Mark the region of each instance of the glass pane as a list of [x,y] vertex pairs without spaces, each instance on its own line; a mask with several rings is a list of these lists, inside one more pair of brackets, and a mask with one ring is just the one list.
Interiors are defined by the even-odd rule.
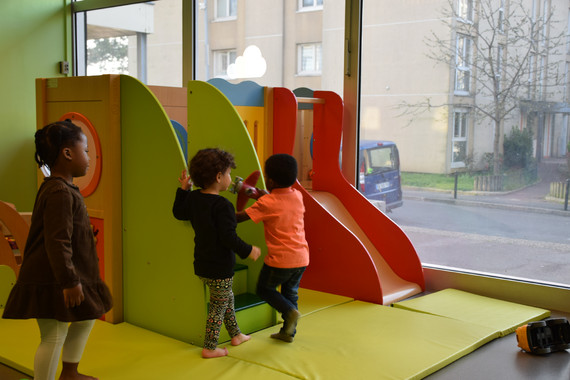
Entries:
[[301,46],[301,72],[310,72],[315,71],[315,50],[314,45],[309,45],[307,46]]
[[461,113],[457,112],[455,113],[454,128],[454,137],[458,137],[461,136]]
[[[232,72],[228,79],[231,83],[238,83],[242,81],[253,81],[262,86],[285,87],[292,90],[303,87],[315,90],[325,89],[333,91],[342,96],[343,88],[344,60],[337,58],[343,55],[344,47],[345,5],[343,1],[318,2],[314,1],[286,1],[283,6],[276,7],[270,2],[259,1],[257,2],[245,1],[239,4],[247,18],[215,19],[217,0],[203,0],[197,10],[196,47],[196,79],[206,81],[217,75],[215,51],[230,50],[236,53],[230,62],[243,62],[248,67],[255,65],[261,70],[243,70],[230,64],[229,68]],[[298,12],[298,7],[322,5],[322,8],[312,8],[310,12]],[[245,52],[249,49],[260,53],[250,56]],[[247,58],[240,61],[239,57]]]
[[86,12],[86,20],[87,26],[85,43],[87,59],[85,68],[79,68],[79,74],[84,70],[85,75],[116,74],[126,74],[139,78],[144,84],[182,87],[182,0],[162,0],[157,2],[141,3]]
[[216,17],[219,18],[224,18],[229,16],[228,11],[228,4],[229,0],[217,0],[216,3]]
[[467,71],[457,70],[456,90],[461,91],[468,91],[468,85],[469,81],[468,80],[469,76],[467,75],[469,74]]
[[370,167],[367,173],[374,172],[379,172],[387,170],[392,170],[397,168],[396,165],[395,156],[391,147],[384,148],[369,149]]
[[466,158],[466,149],[467,145],[466,142],[462,141],[458,141],[453,143],[453,162],[464,162]]
[[[560,174],[557,168],[567,166],[564,147],[570,137],[568,121],[560,112],[552,116],[537,112],[525,112],[518,107],[499,125],[475,112],[477,106],[493,107],[493,97],[483,91],[491,85],[483,81],[483,69],[473,71],[469,62],[483,62],[482,54],[502,52],[510,61],[494,61],[488,67],[500,67],[503,78],[511,78],[518,62],[525,75],[521,78],[519,99],[527,99],[530,85],[535,87],[542,79],[544,92],[549,91],[549,101],[563,103],[563,87],[556,85],[548,86],[549,76],[532,75],[528,67],[541,67],[541,57],[524,59],[501,38],[487,38],[497,43],[485,51],[474,49],[475,36],[468,34],[479,26],[488,31],[489,22],[482,22],[483,11],[476,17],[478,24],[449,23],[441,8],[442,2],[417,1],[363,0],[363,13],[360,112],[360,141],[385,140],[396,142],[400,156],[404,204],[386,214],[406,232],[424,265],[435,265],[528,279],[534,281],[570,284],[568,255],[570,244],[567,238],[568,218],[551,213],[540,214],[530,211],[530,205],[545,210],[561,210],[563,206],[550,200],[550,182],[565,182],[567,172]],[[501,1],[476,2],[475,12],[494,3],[494,12],[486,12],[496,18]],[[455,203],[440,203],[443,198],[453,200],[454,172],[458,173],[459,191]],[[450,1],[453,6],[462,5],[461,14],[470,15],[472,1]],[[498,202],[511,208],[494,209],[488,206]],[[498,156],[494,152],[496,135],[500,140]],[[499,167],[496,173],[493,166],[498,160]],[[494,185],[485,190],[480,184]],[[452,10],[445,1],[448,16]],[[566,11],[558,17],[567,18]],[[544,58],[560,60],[558,56]]]
[[125,74],[129,74],[128,67],[128,54],[129,38],[125,36],[121,37],[106,37],[97,38],[93,35],[90,36],[95,38],[87,39],[87,75],[99,75],[108,73]]

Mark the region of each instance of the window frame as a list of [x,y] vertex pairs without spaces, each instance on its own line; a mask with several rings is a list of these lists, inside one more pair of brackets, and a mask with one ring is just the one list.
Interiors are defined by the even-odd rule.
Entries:
[[503,56],[506,50],[505,51],[505,46],[502,44],[498,44],[497,48],[496,69],[495,75],[497,79],[498,83],[498,88],[500,92],[502,85],[503,72],[504,68],[503,61]]
[[[465,34],[457,33],[456,38],[455,70],[455,74],[454,93],[457,95],[471,95],[471,85],[472,75],[471,62],[473,54],[473,41],[472,37]],[[462,83],[466,88],[460,88],[458,84]],[[460,48],[460,40],[463,41]]]
[[[452,127],[451,136],[452,134],[451,143],[451,147],[450,164],[451,168],[461,168],[466,167],[466,161],[468,154],[468,134],[470,118],[470,108],[458,107],[453,109],[453,116]],[[455,161],[454,150],[456,143],[465,143],[465,157],[463,161]],[[459,136],[457,133],[457,129],[458,115],[460,119],[459,131],[460,130]]]
[[[510,301],[562,311],[570,311],[569,307],[566,301],[570,295],[570,286],[566,285],[550,284],[542,281],[528,280],[458,268],[452,268],[440,265],[423,264],[427,290],[435,291],[451,287],[467,291],[473,291],[486,296],[509,299]],[[346,1],[346,20],[350,27],[345,30],[345,37],[351,48],[351,52],[346,50],[344,60],[350,65],[344,78],[345,88],[350,90],[344,92],[345,107],[351,110],[352,118],[345,118],[345,123],[356,129],[359,121],[359,79],[358,62],[361,46],[361,30],[362,2],[356,1]],[[194,37],[196,36],[195,23],[196,10],[198,6],[194,0],[182,0],[184,12],[182,16],[183,20],[183,78],[185,82],[195,79],[196,71],[194,60],[196,55]],[[135,3],[141,3],[146,1],[128,0],[84,0],[79,2],[72,1],[71,12],[73,16],[77,12]],[[73,46],[73,57],[78,53]],[[533,0],[533,8],[536,8],[536,0]],[[69,23],[70,31],[73,24]],[[530,77],[534,75],[531,69]],[[529,84],[534,81],[529,80]]]
[[[296,76],[318,76],[322,75],[322,43],[318,42],[312,43],[301,43],[297,44],[297,65]],[[313,55],[312,59],[314,62],[312,69],[305,69],[303,62],[303,55],[304,49],[312,46],[314,55]]]
[[[297,7],[297,11],[300,12],[308,12],[312,11],[321,10],[323,9],[323,6],[324,0],[312,0],[313,4],[308,6],[309,5],[304,5],[304,0],[298,0]],[[317,3],[321,2],[320,3],[320,4]]]
[[504,33],[505,31],[504,27],[505,21],[505,12],[506,0],[500,0],[500,7],[498,11],[498,29],[500,33]]
[[462,22],[472,24],[474,20],[474,0],[457,0],[457,19]]
[[[222,22],[223,21],[228,21],[237,19],[237,14],[238,0],[215,0],[214,3],[214,20]],[[219,4],[220,1],[225,1],[224,7],[225,15],[219,16],[220,11]],[[235,2],[235,14],[232,14],[232,2]]]
[[[213,77],[228,79],[227,70],[230,64],[234,63],[237,57],[237,49],[220,49],[218,50],[214,50],[211,52],[212,56],[213,68],[212,66]],[[219,64],[219,59],[223,58],[225,54],[226,65],[225,74],[220,74],[219,69],[218,62]],[[233,61],[232,58],[232,52],[233,54]]]

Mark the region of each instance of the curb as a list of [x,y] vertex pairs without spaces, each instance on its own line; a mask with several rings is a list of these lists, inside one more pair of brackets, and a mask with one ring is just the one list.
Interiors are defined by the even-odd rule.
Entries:
[[522,206],[511,204],[504,204],[488,202],[453,199],[435,198],[422,196],[406,195],[404,192],[403,200],[416,200],[450,204],[463,206],[482,207],[497,209],[511,210],[553,215],[570,217],[570,211],[558,210],[528,206]]

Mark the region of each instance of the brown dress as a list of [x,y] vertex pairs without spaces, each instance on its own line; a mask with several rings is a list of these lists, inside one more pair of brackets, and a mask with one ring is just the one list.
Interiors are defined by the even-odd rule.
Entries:
[[[112,300],[109,290],[100,277],[93,233],[85,204],[79,189],[59,177],[45,179],[37,194],[23,260],[18,279],[9,295],[2,318],[13,319],[45,318],[68,322],[95,319],[99,318],[112,307]],[[86,299],[78,306],[67,309],[64,303],[63,289],[73,287],[80,283]]]

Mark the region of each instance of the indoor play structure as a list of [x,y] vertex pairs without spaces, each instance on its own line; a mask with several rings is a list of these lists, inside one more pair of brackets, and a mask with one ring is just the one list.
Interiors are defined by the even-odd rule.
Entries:
[[[228,378],[317,379],[354,378],[355,370],[363,378],[421,379],[492,340],[513,332],[517,326],[549,316],[549,311],[488,298],[450,289],[408,300],[425,289],[421,264],[407,236],[343,178],[337,163],[342,131],[342,99],[332,92],[315,91],[312,97],[298,98],[289,89],[261,87],[250,81],[238,86],[217,79],[211,82],[191,81],[185,89],[146,86],[134,78],[121,75],[36,80],[38,127],[62,118],[74,118],[89,136],[94,148],[89,175],[80,185],[95,229],[103,275],[115,297],[115,307],[104,321],[97,321],[81,364],[83,371],[106,379],[145,378]],[[171,212],[178,176],[186,166],[185,153],[191,158],[200,148],[218,145],[234,154],[238,166],[231,175],[246,178],[257,170],[261,173],[253,186],[263,188],[262,162],[273,153],[292,153],[305,169],[295,187],[303,193],[306,209],[306,232],[312,259],[301,284],[299,306],[302,315],[294,345],[269,339],[269,335],[279,329],[276,313],[253,294],[262,261],[239,260],[234,281],[238,322],[243,332],[253,334],[251,342],[229,349],[229,356],[212,361],[200,359],[208,296],[202,282],[192,273],[193,231],[189,224],[175,220]],[[0,320],[0,361],[31,375],[34,353],[39,337],[34,320]],[[246,222],[239,224],[238,233],[245,241],[265,248],[262,225]],[[17,273],[11,267],[0,265],[0,306]],[[307,137],[313,135],[313,155],[310,159]],[[298,104],[312,105],[300,117]],[[174,122],[187,127],[186,134],[177,131]],[[228,192],[223,195],[235,203],[238,195]],[[0,220],[10,225],[5,213],[0,209]],[[309,121],[300,130],[299,117]],[[187,136],[187,151],[179,144]],[[229,340],[226,332],[219,342]]]
[[[386,305],[419,293],[425,288],[421,265],[413,246],[401,229],[360,194],[342,175],[338,161],[341,143],[343,112],[342,100],[334,92],[318,91],[310,98],[298,98],[290,90],[283,88],[265,89],[250,82],[233,85],[219,78],[211,81],[228,99],[239,102],[242,118],[252,124],[265,126],[265,136],[273,136],[272,144],[263,144],[267,152],[264,158],[273,153],[286,153],[295,156],[302,169],[310,165],[312,174],[307,182],[301,169],[301,180],[304,186],[298,181],[296,188],[302,192],[306,209],[305,221],[306,235],[311,251],[311,264],[304,274],[301,286],[310,289],[353,297],[357,299]],[[265,99],[265,118],[256,120],[254,114],[248,114],[248,104],[241,99]],[[298,132],[298,103],[308,104],[310,124]],[[189,82],[190,92],[195,85],[202,87],[198,82]],[[189,116],[201,113],[199,108],[190,111]],[[312,144],[312,155],[300,153],[309,150]],[[312,136],[308,139],[299,141],[300,136]],[[259,139],[254,136],[254,147]],[[273,96],[263,95],[267,92]]]

